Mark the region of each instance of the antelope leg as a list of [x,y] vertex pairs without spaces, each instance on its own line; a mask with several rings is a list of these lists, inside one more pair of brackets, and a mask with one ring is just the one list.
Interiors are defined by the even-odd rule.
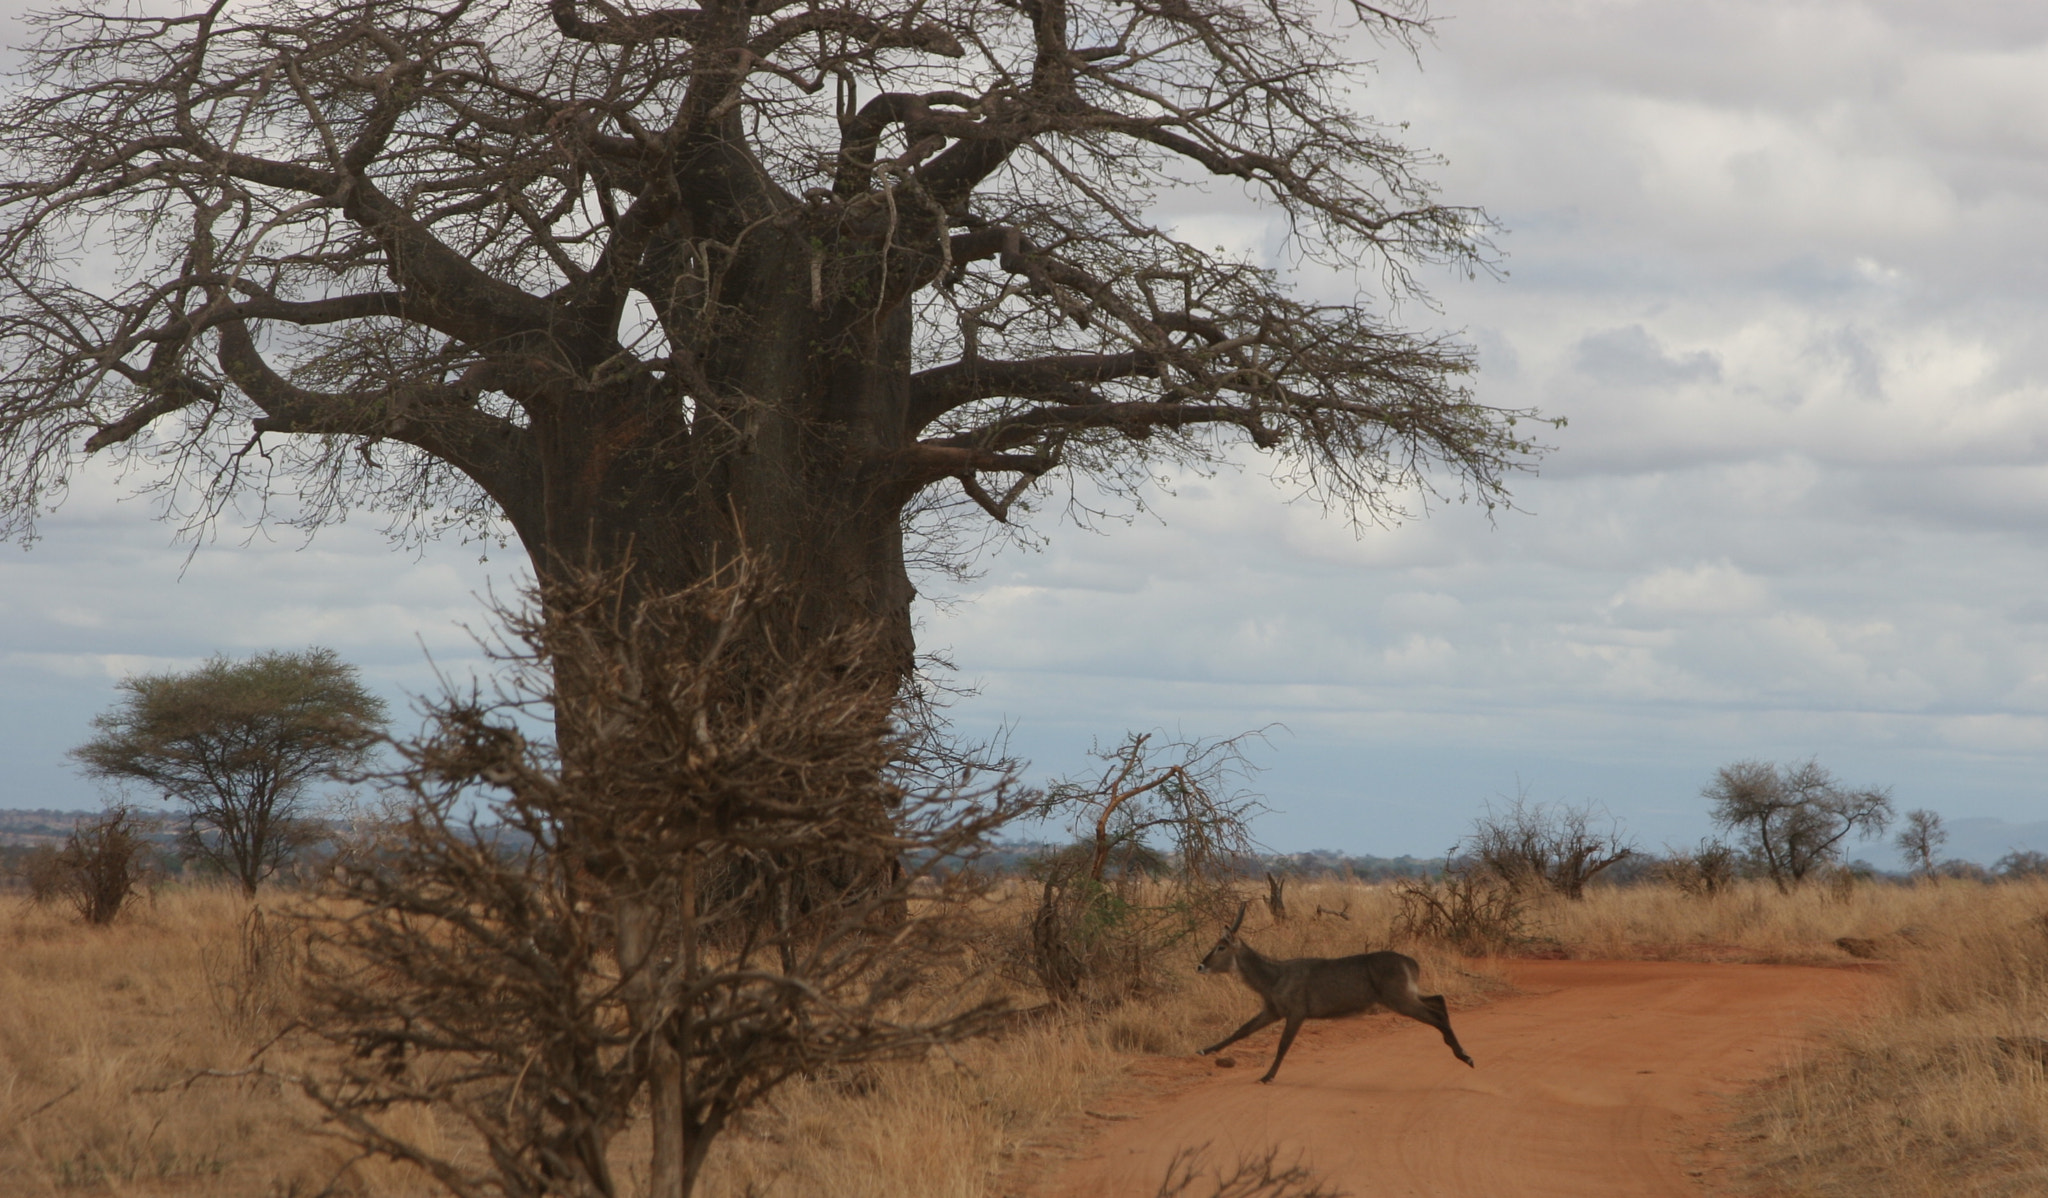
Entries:
[[1199,1050],[1198,1055],[1210,1055],[1277,1021],[1281,1017],[1270,1011],[1263,1011],[1249,1020],[1229,1036],[1213,1045]]

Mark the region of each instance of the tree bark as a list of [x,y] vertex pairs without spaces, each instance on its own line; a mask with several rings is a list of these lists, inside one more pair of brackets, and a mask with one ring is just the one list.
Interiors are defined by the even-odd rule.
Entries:
[[565,571],[627,571],[628,590],[645,596],[676,591],[718,574],[744,554],[761,561],[800,598],[799,628],[823,636],[857,623],[876,627],[884,650],[879,668],[904,677],[914,657],[910,610],[915,593],[903,558],[902,507],[917,488],[904,482],[900,463],[913,438],[907,423],[911,322],[901,305],[884,315],[813,312],[804,290],[779,283],[761,300],[741,305],[740,330],[716,348],[711,370],[718,396],[689,402],[654,385],[619,384],[561,405],[561,414],[533,420],[533,470],[494,488],[544,584]]

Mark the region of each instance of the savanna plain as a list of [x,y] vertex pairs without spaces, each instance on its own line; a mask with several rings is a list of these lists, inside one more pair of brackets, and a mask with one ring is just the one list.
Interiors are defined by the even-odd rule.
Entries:
[[[1842,882],[1784,892],[1752,880],[1703,896],[1658,883],[1594,888],[1582,900],[1536,899],[1507,948],[1472,956],[1404,929],[1397,888],[1335,879],[1297,881],[1287,892],[1291,918],[1277,923],[1257,901],[1245,935],[1268,955],[1338,955],[1395,946],[1422,961],[1424,990],[1446,994],[1453,1013],[1514,1000],[1511,957],[1833,965],[1875,970],[1880,983],[1760,1084],[1727,1100],[1718,1137],[1732,1163],[1714,1184],[1762,1195],[2048,1194],[2048,882]],[[297,980],[289,893],[266,893],[253,903],[224,888],[165,886],[105,928],[86,927],[61,907],[0,898],[0,1194],[241,1195],[246,1197],[435,1194],[427,1179],[323,1136],[318,1112],[275,1078],[297,1064],[291,1028]],[[966,1002],[1004,996],[1021,1014],[990,1036],[904,1061],[825,1071],[787,1086],[716,1145],[700,1194],[1001,1196],[1026,1193],[1101,1128],[1104,1108],[1158,1083],[1146,1067],[1221,1038],[1254,1007],[1235,979],[1197,976],[1191,967],[1207,943],[1160,942],[1113,991],[1050,1005],[1024,965],[1037,889],[1028,879],[992,879],[977,905],[974,937],[930,989]],[[1269,1059],[1271,1031],[1236,1048],[1250,1063]],[[459,1141],[460,1127],[415,1129]]]

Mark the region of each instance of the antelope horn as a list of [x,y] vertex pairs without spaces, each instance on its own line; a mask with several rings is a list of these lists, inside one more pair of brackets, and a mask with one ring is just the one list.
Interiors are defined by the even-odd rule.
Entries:
[[1234,936],[1238,931],[1245,917],[1249,904],[1249,902],[1241,903],[1236,918],[1225,933],[1226,938]]

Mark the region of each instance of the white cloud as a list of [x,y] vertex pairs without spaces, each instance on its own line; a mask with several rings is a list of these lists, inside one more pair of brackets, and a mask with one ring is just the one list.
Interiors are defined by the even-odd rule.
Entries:
[[116,680],[139,674],[168,672],[196,668],[204,659],[116,653],[51,653],[16,652],[7,654],[4,660],[9,668],[22,667],[71,679]]
[[[926,637],[986,690],[957,710],[971,724],[1016,718],[1020,745],[1049,771],[1068,767],[1094,735],[1156,725],[1215,736],[1284,720],[1263,784],[1286,811],[1264,834],[1278,846],[1435,852],[1485,800],[1527,781],[1539,796],[1601,799],[1658,844],[1706,831],[1698,790],[1714,766],[1742,757],[1807,758],[1955,817],[2033,818],[2048,731],[2048,276],[2039,234],[2048,221],[2048,4],[1918,0],[1737,0],[1705,6],[1646,0],[1438,0],[1444,22],[1419,74],[1394,53],[1361,98],[1379,117],[1414,121],[1405,138],[1446,152],[1445,199],[1486,205],[1508,225],[1509,281],[1433,279],[1441,314],[1410,306],[1402,319],[1470,330],[1481,351],[1480,398],[1570,416],[1542,473],[1515,487],[1526,515],[1437,504],[1430,518],[1363,535],[1269,483],[1255,458],[1209,479],[1181,478],[1151,517],[1100,536],[1057,526],[1046,552],[999,554],[956,611],[928,615]],[[90,475],[43,545],[0,568],[8,802],[90,794],[53,763],[109,698],[118,662],[197,660],[210,652],[318,642],[342,646],[392,693],[431,686],[415,636],[448,661],[474,659],[458,623],[479,619],[473,593],[514,564],[446,545],[415,564],[354,527],[332,530],[306,549],[206,547],[180,579],[181,552]],[[1154,219],[1206,244],[1283,265],[1279,224],[1222,187],[1166,195]],[[1304,273],[1312,294],[1348,299],[1358,280]]]
[[1687,568],[1669,567],[1633,580],[1611,602],[1612,607],[1662,616],[1724,616],[1760,611],[1771,598],[1767,584],[1724,560]]

